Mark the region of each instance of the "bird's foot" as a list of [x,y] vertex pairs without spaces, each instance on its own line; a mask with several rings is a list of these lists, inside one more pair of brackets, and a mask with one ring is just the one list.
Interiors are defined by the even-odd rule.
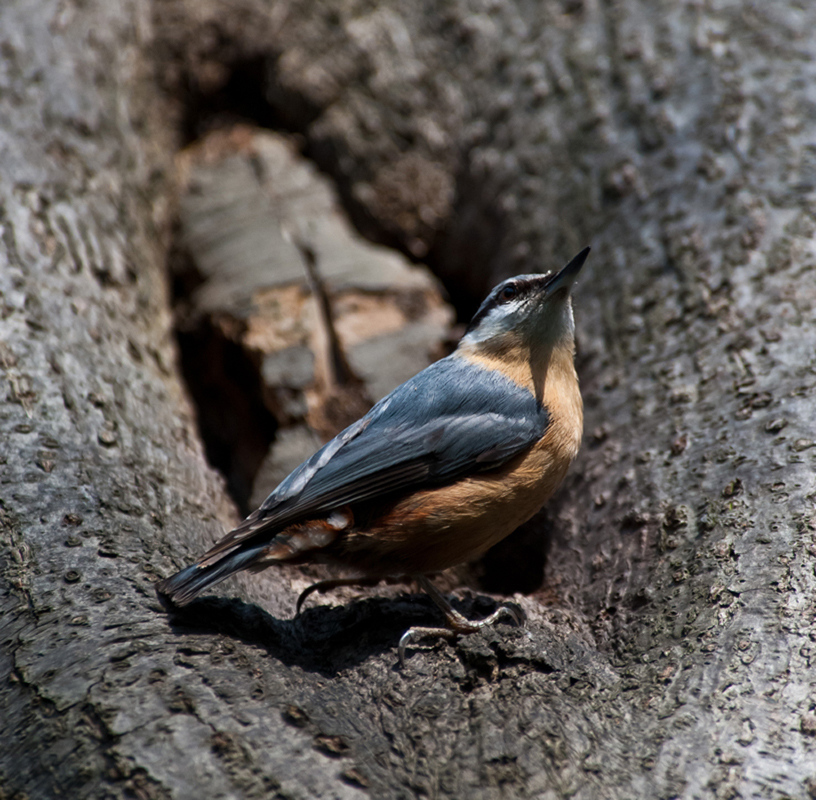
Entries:
[[453,608],[449,602],[430,581],[426,576],[418,576],[417,580],[420,586],[424,589],[434,602],[444,612],[449,628],[417,626],[410,628],[404,633],[399,642],[398,651],[401,666],[405,665],[405,654],[407,647],[412,640],[427,636],[436,636],[451,638],[459,634],[473,633],[485,627],[493,624],[503,617],[507,617],[517,625],[524,624],[524,615],[518,607],[511,605],[502,605],[486,618],[479,620],[470,620]]

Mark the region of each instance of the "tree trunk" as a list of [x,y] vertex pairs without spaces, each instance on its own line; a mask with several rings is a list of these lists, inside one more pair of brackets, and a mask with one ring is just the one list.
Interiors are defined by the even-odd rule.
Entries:
[[[16,0],[0,9],[0,228],[0,364],[2,371],[0,482],[2,648],[0,786],[5,797],[484,797],[816,797],[815,573],[816,217],[816,39],[816,4],[796,2],[581,0],[398,3],[169,0],[71,3]],[[366,598],[335,608],[317,602],[292,621],[294,569],[239,579],[180,616],[166,615],[151,585],[198,553],[235,519],[220,479],[208,468],[177,369],[165,267],[170,240],[173,150],[216,118],[237,114],[302,134],[307,154],[332,175],[358,228],[429,262],[464,310],[505,274],[557,267],[588,242],[594,249],[575,298],[587,430],[582,452],[541,526],[540,552],[549,555],[543,588],[514,598],[529,615],[524,630],[505,626],[411,653],[405,670],[396,666],[396,642],[405,627],[435,619],[425,600],[368,591]]]

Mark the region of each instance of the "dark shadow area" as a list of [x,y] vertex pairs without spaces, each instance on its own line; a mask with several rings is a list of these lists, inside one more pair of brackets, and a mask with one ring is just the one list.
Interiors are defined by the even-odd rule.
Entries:
[[202,320],[191,331],[177,331],[182,372],[196,408],[199,428],[209,463],[225,475],[229,492],[243,514],[248,514],[253,481],[275,435],[276,421],[264,404],[258,367],[243,348],[226,337],[210,321]]
[[516,592],[530,594],[540,589],[543,584],[548,555],[552,545],[553,527],[544,509],[510,535],[492,547],[472,568],[478,580],[478,587],[484,591],[502,595],[510,595]]
[[503,212],[496,206],[496,193],[470,172],[463,164],[456,176],[454,204],[449,222],[432,244],[424,262],[443,284],[460,323],[466,325],[494,285],[490,276],[502,271],[501,261],[505,252],[507,224]]
[[269,101],[270,57],[262,54],[257,57],[219,65],[227,78],[205,85],[188,73],[184,86],[182,132],[182,147],[189,145],[214,129],[242,121],[273,130],[296,131],[311,117],[303,101],[297,103],[294,98],[290,98],[291,106],[288,118],[281,116]]
[[189,313],[189,300],[197,289],[205,283],[205,279],[199,270],[188,250],[182,243],[181,221],[177,218],[174,223],[172,230],[172,240],[168,252],[168,274],[170,281],[171,296],[175,317],[175,325],[177,330],[185,326]]
[[[182,608],[176,608],[160,598],[169,615],[169,624],[175,633],[187,635],[218,633],[262,648],[288,666],[295,666],[330,678],[371,658],[393,650],[395,668],[399,668],[397,646],[402,635],[412,626],[444,626],[444,616],[425,594],[406,594],[395,598],[373,597],[354,601],[342,606],[317,606],[306,608],[294,619],[282,620],[274,617],[257,606],[234,598],[200,598]],[[486,617],[499,606],[492,598],[477,596],[451,600],[453,606],[464,615],[476,619]],[[435,645],[436,639],[431,638],[416,643],[421,650]],[[409,645],[406,662],[410,662],[410,650],[418,648]]]

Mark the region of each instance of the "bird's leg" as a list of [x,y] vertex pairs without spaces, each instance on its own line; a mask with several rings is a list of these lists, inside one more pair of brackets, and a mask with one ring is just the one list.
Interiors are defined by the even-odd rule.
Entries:
[[313,593],[318,592],[322,594],[328,591],[345,586],[376,586],[381,580],[377,578],[342,578],[338,579],[323,580],[311,585],[301,592],[296,603],[296,616],[298,616],[306,599]]
[[485,626],[492,624],[504,615],[508,615],[519,625],[523,622],[523,618],[519,611],[513,606],[503,605],[490,615],[482,620],[470,620],[454,609],[450,603],[429,579],[425,575],[417,577],[417,581],[422,589],[426,592],[445,615],[449,626],[456,632],[463,633],[474,632]]
[[449,627],[447,628],[418,626],[409,628],[400,639],[398,650],[401,665],[404,666],[406,649],[411,640],[424,636],[441,636],[450,638],[460,633],[470,633],[475,632],[486,626],[494,623],[502,617],[507,616],[518,625],[523,624],[524,618],[517,608],[507,605],[502,605],[494,612],[482,620],[470,620],[454,609],[450,603],[426,575],[416,576],[417,583],[444,613]]

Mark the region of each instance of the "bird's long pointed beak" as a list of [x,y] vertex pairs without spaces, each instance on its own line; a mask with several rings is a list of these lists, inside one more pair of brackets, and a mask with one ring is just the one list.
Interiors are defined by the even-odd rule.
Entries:
[[549,295],[562,288],[570,289],[587,258],[591,248],[586,247],[572,259],[557,273],[553,276],[546,286],[547,294]]

